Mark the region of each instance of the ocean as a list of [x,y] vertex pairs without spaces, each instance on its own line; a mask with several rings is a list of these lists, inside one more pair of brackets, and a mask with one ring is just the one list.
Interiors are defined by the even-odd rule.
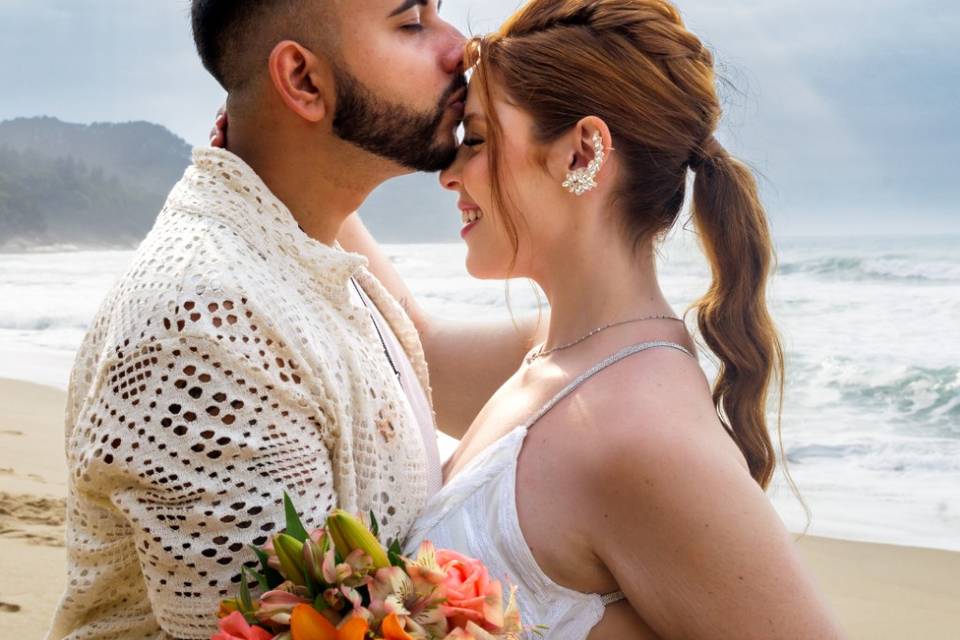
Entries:
[[[960,237],[933,238],[814,238],[781,240],[778,245],[779,269],[771,288],[771,304],[786,345],[788,381],[782,427],[785,455],[803,498],[812,511],[809,533],[846,539],[960,550]],[[106,292],[131,261],[132,251],[50,251],[0,255],[0,375],[65,388],[76,349]],[[472,280],[463,269],[464,247],[458,244],[386,245],[389,255],[428,311],[450,318],[505,318],[535,310],[543,301],[528,282],[485,282]],[[661,250],[660,268],[663,287],[679,312],[705,291],[710,271],[690,234],[672,237]],[[805,529],[804,511],[780,475],[769,496],[792,532]],[[716,370],[706,356],[702,363],[710,375]]]

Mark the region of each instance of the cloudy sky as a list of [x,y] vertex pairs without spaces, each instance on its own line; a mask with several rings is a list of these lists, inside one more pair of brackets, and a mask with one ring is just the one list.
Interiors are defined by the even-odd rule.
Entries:
[[[724,74],[737,88],[725,91],[728,112],[721,136],[731,150],[747,160],[763,175],[763,191],[777,230],[784,234],[908,233],[960,233],[960,132],[960,2],[947,0],[677,0],[689,24],[715,51]],[[161,123],[192,144],[202,144],[223,94],[197,61],[190,36],[187,0],[0,0],[0,120],[20,116],[49,115],[73,122],[146,120]],[[516,0],[445,0],[443,14],[463,29],[478,32],[493,28],[519,4]]]

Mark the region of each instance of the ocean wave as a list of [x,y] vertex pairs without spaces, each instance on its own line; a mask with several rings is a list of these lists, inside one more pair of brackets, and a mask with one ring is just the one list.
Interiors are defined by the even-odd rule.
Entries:
[[41,332],[61,330],[86,330],[89,325],[91,318],[73,315],[55,316],[40,315],[21,317],[12,316],[0,317],[0,330],[15,331],[34,331]]
[[918,259],[903,255],[884,255],[875,257],[841,257],[833,256],[812,258],[785,262],[780,265],[778,271],[780,275],[808,275],[828,277],[840,280],[871,280],[892,282],[939,283],[956,282],[960,281],[960,263],[946,260],[931,261],[927,259]]
[[796,464],[814,459],[843,459],[852,456],[862,456],[870,453],[871,449],[868,445],[860,444],[834,445],[811,444],[809,445],[799,446],[793,447],[788,450],[786,456],[789,463]]
[[[842,401],[849,406],[867,410],[886,409],[901,421],[912,425],[932,428],[934,435],[960,438],[960,367],[954,366],[935,368],[912,366],[906,368],[884,372],[836,381]],[[883,373],[888,374],[881,380]]]
[[813,443],[790,447],[786,450],[786,459],[792,465],[804,465],[835,470],[841,467],[850,470],[853,466],[865,470],[898,474],[909,473],[960,474],[960,442],[954,439],[944,439],[900,436],[896,438],[865,440],[843,444],[819,444]]
[[890,365],[880,362],[868,364],[845,357],[829,357],[813,364],[795,356],[796,368],[788,395],[798,393],[809,396],[806,401],[815,403],[827,410],[841,409],[855,416],[861,421],[873,416],[882,424],[894,426],[898,432],[911,435],[934,437],[960,438],[960,366],[929,367],[904,365]]

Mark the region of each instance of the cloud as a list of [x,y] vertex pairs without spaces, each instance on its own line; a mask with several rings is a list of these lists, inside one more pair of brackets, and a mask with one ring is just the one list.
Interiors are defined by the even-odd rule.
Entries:
[[[956,123],[960,95],[960,3],[932,0],[904,3],[898,0],[682,0],[679,4],[689,26],[715,51],[720,69],[738,88],[725,94],[728,109],[721,135],[732,151],[751,162],[764,174],[763,191],[778,228],[792,233],[870,229],[888,231],[916,229],[960,231],[960,183],[952,174],[960,149]],[[203,143],[223,93],[197,60],[189,30],[189,0],[134,2],[127,0],[1,0],[0,13],[0,83],[5,89],[0,118],[46,114],[78,122],[144,120],[159,122],[195,144]],[[462,29],[481,33],[495,28],[521,3],[515,0],[446,0],[443,14]],[[433,189],[434,177],[423,178]]]

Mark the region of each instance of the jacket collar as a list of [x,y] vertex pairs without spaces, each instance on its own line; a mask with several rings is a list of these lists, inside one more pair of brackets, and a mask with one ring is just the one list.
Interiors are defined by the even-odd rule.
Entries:
[[347,285],[351,277],[368,264],[368,260],[363,256],[345,251],[337,245],[329,246],[310,237],[302,231],[289,209],[270,190],[258,175],[240,158],[227,150],[215,148],[196,148],[193,153],[193,164],[187,173],[195,188],[204,190],[204,200],[214,206],[191,207],[193,213],[214,219],[235,231],[272,262],[286,256],[303,264],[320,283],[327,285],[334,291],[348,295]]

